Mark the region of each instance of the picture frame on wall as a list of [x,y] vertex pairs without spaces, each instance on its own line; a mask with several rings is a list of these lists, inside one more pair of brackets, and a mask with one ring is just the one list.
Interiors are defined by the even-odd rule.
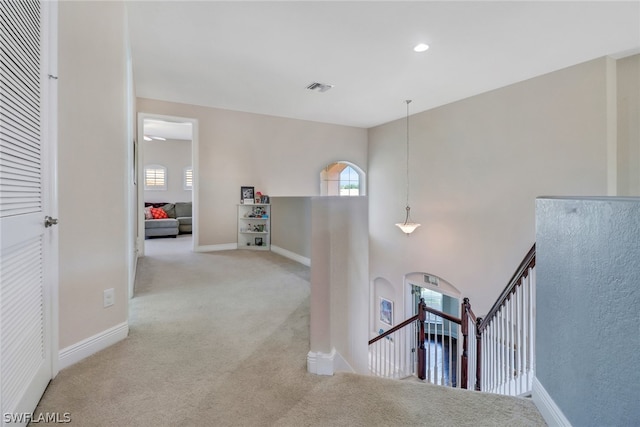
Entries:
[[379,318],[381,322],[391,327],[393,323],[393,301],[380,296],[380,303],[379,310],[380,314]]
[[241,200],[243,204],[254,204],[255,194],[255,190],[253,186],[241,186],[241,195],[240,200]]

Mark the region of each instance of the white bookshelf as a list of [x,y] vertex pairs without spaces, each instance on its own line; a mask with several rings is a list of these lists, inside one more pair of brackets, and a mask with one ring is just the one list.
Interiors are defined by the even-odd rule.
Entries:
[[238,234],[237,243],[238,249],[261,250],[270,250],[270,204],[238,204]]

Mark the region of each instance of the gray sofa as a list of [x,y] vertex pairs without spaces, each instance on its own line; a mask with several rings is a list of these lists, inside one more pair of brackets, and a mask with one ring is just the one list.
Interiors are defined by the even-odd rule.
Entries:
[[175,203],[145,203],[145,207],[150,206],[163,209],[167,214],[168,218],[158,219],[145,219],[145,238],[154,237],[175,237],[179,234],[188,234],[192,233],[192,202],[179,202]]

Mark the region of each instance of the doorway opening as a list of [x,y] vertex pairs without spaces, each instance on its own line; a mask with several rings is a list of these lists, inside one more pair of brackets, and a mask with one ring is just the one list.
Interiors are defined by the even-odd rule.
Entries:
[[[462,340],[458,339],[459,332],[458,325],[440,316],[428,312],[425,321],[425,332],[426,366],[428,381],[435,384],[456,386],[459,376],[458,360],[462,349]],[[423,299],[428,307],[443,313],[456,317],[460,317],[460,292],[452,285],[439,277],[426,273],[415,273],[404,277],[411,296],[406,300],[410,301],[411,309],[408,313],[417,314],[419,301]]]
[[137,238],[138,254],[143,257],[152,246],[164,250],[195,250],[198,244],[197,233],[198,143],[197,120],[188,118],[139,113],[138,118],[138,204],[138,227]]

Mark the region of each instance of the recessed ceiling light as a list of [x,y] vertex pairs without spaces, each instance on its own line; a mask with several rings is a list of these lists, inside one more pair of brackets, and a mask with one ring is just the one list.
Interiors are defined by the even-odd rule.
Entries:
[[424,52],[429,49],[429,45],[422,43],[420,43],[415,46],[413,50],[416,52]]

